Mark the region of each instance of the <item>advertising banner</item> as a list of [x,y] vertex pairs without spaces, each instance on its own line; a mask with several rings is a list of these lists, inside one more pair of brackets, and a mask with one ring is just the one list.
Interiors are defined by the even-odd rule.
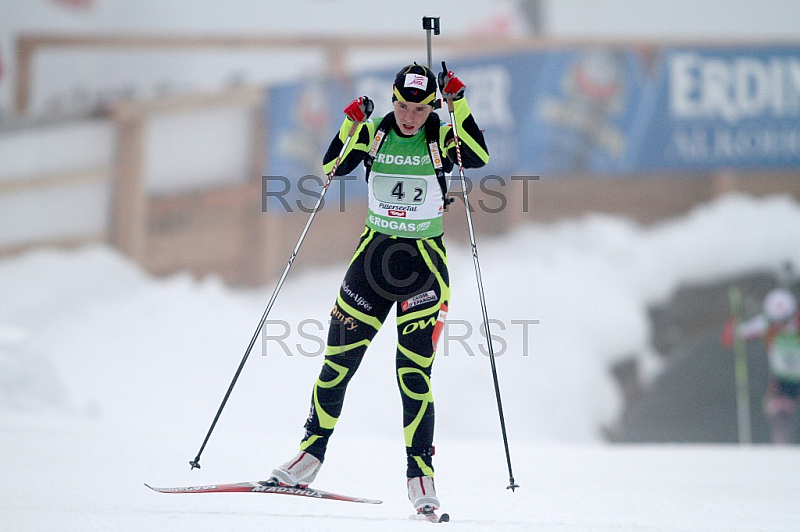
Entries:
[[[469,103],[478,124],[485,131],[491,159],[477,178],[491,174],[509,178],[514,175],[535,175],[545,179],[567,175],[587,177],[622,177],[642,174],[763,169],[780,170],[800,168],[800,46],[718,46],[666,47],[632,46],[578,46],[509,53],[448,61],[448,65],[466,84]],[[322,176],[321,158],[343,119],[342,109],[354,96],[367,95],[376,102],[375,117],[391,111],[391,85],[396,69],[361,72],[344,79],[316,79],[270,87],[266,115],[268,127],[265,174],[285,177],[293,182],[307,175]],[[347,193],[359,191],[363,180],[347,181]],[[438,110],[441,119],[449,121],[446,110]]]

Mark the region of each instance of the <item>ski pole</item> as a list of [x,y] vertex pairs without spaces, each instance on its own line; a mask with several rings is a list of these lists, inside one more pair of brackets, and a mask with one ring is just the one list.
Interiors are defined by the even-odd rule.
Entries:
[[[499,416],[509,475],[509,484],[506,488],[514,491],[518,486],[514,480],[501,397],[491,336],[489,328],[489,320],[486,305],[475,235],[471,216],[467,185],[462,162],[457,125],[454,113],[454,104],[452,100],[446,100],[452,129],[454,137],[457,160],[463,194],[470,240],[484,325],[486,333],[489,355]],[[442,69],[447,72],[446,63],[442,61]]]
[[729,298],[733,320],[734,329],[733,344],[734,355],[737,408],[737,421],[739,444],[748,444],[752,442],[751,433],[750,406],[749,390],[748,367],[745,342],[743,338],[736,335],[736,327],[741,323],[743,312],[742,295],[740,289],[732,285],[729,289]]
[[295,247],[276,286],[240,363],[228,388],[195,459],[189,461],[191,469],[200,468],[199,460],[227,402],[236,383],[263,327],[269,313],[296,257],[314,218],[320,208],[325,194],[337,170],[358,127],[358,123],[353,122],[346,139],[330,172],[314,207]]
[[428,69],[432,71],[432,31],[434,36],[440,34],[440,17],[423,17],[422,21],[423,23],[423,29],[426,30],[427,46],[427,61]]

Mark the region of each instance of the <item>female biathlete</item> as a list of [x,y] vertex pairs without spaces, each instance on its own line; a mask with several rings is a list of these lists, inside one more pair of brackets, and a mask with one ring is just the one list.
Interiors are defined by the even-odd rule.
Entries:
[[418,512],[440,507],[433,481],[434,406],[431,389],[431,372],[437,340],[449,305],[450,291],[445,247],[442,241],[442,217],[448,202],[445,176],[457,161],[452,126],[441,121],[434,111],[437,83],[444,99],[454,101],[454,116],[458,126],[462,166],[477,169],[488,162],[487,146],[464,97],[465,85],[452,71],[439,73],[438,79],[425,67],[415,64],[402,68],[396,75],[393,90],[393,111],[382,118],[369,120],[374,105],[367,96],[358,97],[344,109],[346,118],[323,159],[325,172],[330,173],[354,123],[358,127],[336,170],[336,175],[347,175],[361,163],[365,164],[369,195],[369,205],[366,226],[340,288],[331,315],[324,365],[313,388],[311,408],[298,454],[270,474],[273,481],[290,486],[307,486],[317,475],[324,459],[327,445],[342,409],[346,388],[362,360],[364,353],[394,305],[397,310],[396,378],[402,398],[409,498]]

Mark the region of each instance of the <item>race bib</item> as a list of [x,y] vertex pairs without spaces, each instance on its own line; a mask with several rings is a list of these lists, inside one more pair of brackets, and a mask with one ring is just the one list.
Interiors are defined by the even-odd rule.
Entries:
[[403,176],[389,178],[385,177],[375,180],[373,188],[373,192],[376,199],[387,204],[414,205],[420,205],[425,202],[427,194],[427,181],[422,178]]

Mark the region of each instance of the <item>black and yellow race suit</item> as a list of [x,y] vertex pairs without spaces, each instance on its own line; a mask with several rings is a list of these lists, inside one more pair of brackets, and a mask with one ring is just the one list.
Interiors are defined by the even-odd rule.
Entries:
[[[347,385],[357,369],[367,348],[392,308],[396,306],[397,326],[396,376],[402,399],[408,477],[433,476],[434,405],[431,384],[431,373],[438,336],[442,328],[450,300],[450,289],[445,246],[442,241],[443,200],[423,131],[407,137],[394,128],[386,135],[369,175],[370,206],[365,229],[341,286],[332,311],[324,364],[313,390],[311,408],[301,448],[323,461],[329,438],[341,413]],[[483,135],[475,123],[465,99],[454,102],[463,166],[469,168],[482,167],[489,159]],[[337,170],[337,175],[346,175],[362,162],[372,143],[378,122],[370,120],[359,126]],[[447,171],[451,170],[456,159],[452,130],[448,124],[440,123],[439,143]],[[325,172],[330,172],[353,123],[346,119],[323,159]]]

